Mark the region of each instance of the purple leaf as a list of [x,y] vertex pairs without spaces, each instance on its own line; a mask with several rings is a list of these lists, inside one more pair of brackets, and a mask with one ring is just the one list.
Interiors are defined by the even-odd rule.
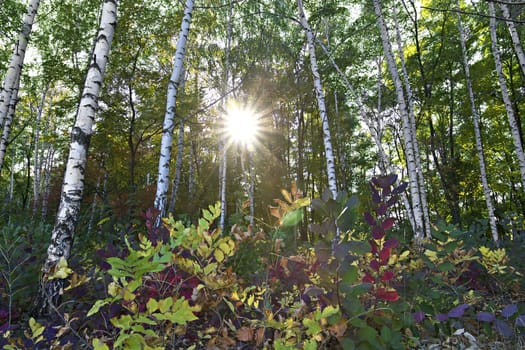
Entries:
[[469,306],[468,304],[462,304],[452,309],[448,312],[448,316],[454,318],[458,318],[462,317],[465,311]]
[[404,182],[398,186],[397,187],[393,189],[392,193],[398,195],[396,194],[401,194],[407,188],[408,184],[407,182]]
[[376,260],[375,259],[370,262],[370,266],[373,270],[378,271],[379,271],[380,265],[380,263]]
[[414,312],[413,315],[414,320],[416,323],[420,323],[424,320],[425,316],[425,313],[422,311],[416,311],[418,312]]
[[446,314],[441,313],[436,315],[436,320],[440,321],[438,322],[443,322],[447,320],[448,320],[449,316]]
[[501,335],[505,337],[509,337],[513,336],[514,332],[513,331],[507,323],[501,320],[497,319],[496,319],[494,323],[494,327]]
[[381,216],[387,213],[388,208],[387,204],[383,203],[381,203],[375,210],[378,215]]
[[375,226],[374,226],[372,230],[372,236],[375,240],[379,240],[383,238],[385,234],[385,231],[381,228],[383,227]]
[[516,318],[515,325],[518,327],[525,327],[525,315],[521,315]]
[[481,311],[483,312],[479,312],[476,317],[478,321],[485,322],[493,322],[495,319],[495,317],[493,313],[487,312]]
[[511,305],[507,305],[504,309],[502,309],[501,313],[503,317],[508,318],[515,314],[516,313],[518,309],[516,304],[509,304]]
[[386,240],[383,245],[384,248],[394,248],[398,246],[399,242],[398,240],[394,238],[389,238],[391,239]]
[[374,204],[378,204],[381,200],[381,198],[379,194],[375,189],[372,193],[372,200]]
[[374,226],[375,224],[375,220],[373,216],[368,212],[365,212],[364,215],[365,220],[370,226]]

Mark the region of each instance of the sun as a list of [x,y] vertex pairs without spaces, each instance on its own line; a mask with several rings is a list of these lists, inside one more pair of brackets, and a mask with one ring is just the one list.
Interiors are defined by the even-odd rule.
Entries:
[[256,113],[252,110],[248,108],[241,108],[237,106],[232,106],[227,109],[225,124],[225,128],[228,138],[233,142],[245,145],[252,145],[256,140],[260,130],[259,119]]

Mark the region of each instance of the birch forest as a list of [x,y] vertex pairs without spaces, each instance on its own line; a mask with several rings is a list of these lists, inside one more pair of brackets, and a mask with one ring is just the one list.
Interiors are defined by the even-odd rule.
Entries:
[[525,2],[517,0],[29,0],[0,0],[0,348],[5,349],[240,349],[426,349],[525,349],[525,163],[524,140],[525,82]]

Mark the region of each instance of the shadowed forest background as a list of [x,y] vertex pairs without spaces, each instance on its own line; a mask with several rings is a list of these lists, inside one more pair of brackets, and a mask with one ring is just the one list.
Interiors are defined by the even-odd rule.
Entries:
[[513,0],[352,0],[300,1],[234,0],[179,1],[85,0],[0,0],[0,76],[3,82],[0,109],[0,344],[6,349],[294,349],[406,349],[484,348],[517,349],[525,346],[524,244],[525,240],[525,162],[522,113],[525,108],[525,57],[521,44],[525,34],[525,3]]

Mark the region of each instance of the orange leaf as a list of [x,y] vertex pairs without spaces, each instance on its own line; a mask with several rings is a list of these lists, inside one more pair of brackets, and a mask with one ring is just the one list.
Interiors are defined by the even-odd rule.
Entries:
[[254,335],[254,333],[253,329],[249,327],[244,326],[239,329],[238,329],[236,333],[237,339],[244,342],[248,342],[252,340]]

